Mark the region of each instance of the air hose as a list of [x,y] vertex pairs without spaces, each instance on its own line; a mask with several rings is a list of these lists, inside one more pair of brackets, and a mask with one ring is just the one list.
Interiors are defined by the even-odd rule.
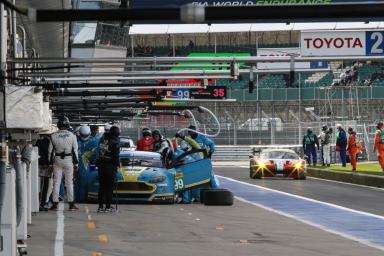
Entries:
[[[212,116],[216,123],[218,128],[216,133],[214,134],[210,134],[199,132],[201,131],[194,130],[187,128],[183,128],[178,131],[178,133],[181,133],[185,131],[189,131],[202,135],[209,137],[216,137],[220,134],[221,128],[220,124],[218,119],[214,113],[208,109],[204,107],[200,106],[199,109],[200,112],[206,112],[210,114]],[[190,114],[193,120],[195,126],[198,128],[197,123],[195,117],[191,111],[187,110],[184,111],[186,111]]]

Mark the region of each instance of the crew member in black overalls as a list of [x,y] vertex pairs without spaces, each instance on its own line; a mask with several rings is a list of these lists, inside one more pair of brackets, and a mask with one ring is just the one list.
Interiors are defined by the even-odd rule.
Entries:
[[38,161],[39,167],[39,172],[41,188],[40,197],[40,206],[39,210],[42,211],[48,211],[49,208],[47,202],[48,192],[49,186],[49,182],[52,176],[52,171],[49,167],[49,158],[48,153],[50,141],[50,135],[48,134],[41,134],[39,139],[36,142],[35,146],[38,147],[39,157]]
[[120,164],[119,157],[120,150],[119,141],[120,129],[116,126],[112,126],[108,133],[105,133],[103,137],[101,138],[99,148],[99,158],[97,161],[98,172],[99,178],[99,186],[98,201],[99,205],[98,212],[102,212],[111,213],[116,210],[111,206],[113,194],[113,187],[116,177],[117,170]]

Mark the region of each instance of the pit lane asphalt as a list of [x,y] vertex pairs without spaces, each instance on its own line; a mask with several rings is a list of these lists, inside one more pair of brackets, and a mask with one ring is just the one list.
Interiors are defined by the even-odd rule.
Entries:
[[223,166],[214,168],[215,174],[227,177],[268,188],[277,190],[325,202],[330,203],[357,210],[384,216],[384,190],[380,189],[357,186],[349,184],[339,183],[316,179],[309,178],[306,180],[291,180],[275,178],[263,179],[249,179],[249,167],[227,167]]
[[[269,256],[287,255],[304,256],[321,256],[325,255],[342,256],[383,256],[382,251],[322,230],[249,204],[241,202],[236,200],[234,205],[229,207],[213,206],[204,206],[199,204],[185,205],[121,205],[119,213],[111,214],[96,214],[96,205],[80,205],[80,212],[74,212],[64,211],[64,255],[69,256],[87,255],[96,256],[120,256],[131,255],[146,256],[150,255],[165,256],[232,256],[236,255]],[[53,256],[56,231],[56,212],[43,212],[34,217],[29,233],[31,237],[28,242],[28,255],[35,256]],[[89,207],[90,213],[86,213],[85,207]],[[89,218],[93,224],[89,224]]]
[[[183,205],[120,205],[120,212],[113,214],[96,214],[97,205],[80,205],[80,212],[64,212],[64,255],[74,256],[81,255],[103,256],[110,255],[152,255],[165,256],[196,255],[207,256],[260,255],[273,256],[277,255],[314,256],[326,255],[345,256],[365,255],[369,256],[384,255],[382,251],[357,242],[266,210],[250,204],[235,200],[235,205],[228,207],[210,207],[199,204]],[[216,174],[294,194],[341,205],[354,209],[366,211],[382,215],[383,208],[380,204],[384,195],[383,191],[317,180],[294,181],[290,180],[249,180],[247,168],[233,167],[219,167],[214,169]],[[28,255],[37,256],[53,256],[56,234],[57,216],[55,212],[42,212],[33,218],[33,224],[29,226]],[[342,195],[344,199],[337,198]]]

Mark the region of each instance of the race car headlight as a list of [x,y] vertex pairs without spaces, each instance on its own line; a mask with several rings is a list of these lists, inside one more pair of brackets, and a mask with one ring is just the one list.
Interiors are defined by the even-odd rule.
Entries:
[[259,168],[265,168],[266,167],[266,163],[263,161],[258,161],[257,165],[258,165]]
[[158,177],[153,178],[149,181],[152,183],[157,183],[162,182],[166,179],[165,178],[164,176],[160,176]]
[[295,168],[298,169],[302,169],[303,167],[303,166],[302,162],[298,162],[295,164]]

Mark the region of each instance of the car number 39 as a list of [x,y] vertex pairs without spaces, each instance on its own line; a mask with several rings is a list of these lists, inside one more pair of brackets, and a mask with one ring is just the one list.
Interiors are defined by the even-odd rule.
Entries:
[[184,183],[182,179],[176,179],[175,182],[175,191],[178,191],[183,189],[184,187]]

